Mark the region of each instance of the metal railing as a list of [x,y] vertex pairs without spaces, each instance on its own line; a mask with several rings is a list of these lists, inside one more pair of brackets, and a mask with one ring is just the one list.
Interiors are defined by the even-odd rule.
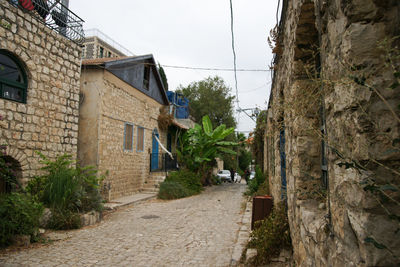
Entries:
[[168,153],[151,153],[150,156],[150,172],[159,172],[163,171],[165,172],[178,169],[177,159],[177,155],[173,153],[173,160]]
[[36,18],[41,22],[50,28],[56,31],[70,40],[78,44],[83,44],[85,37],[83,29],[83,25],[84,21],[78,16],[61,3],[61,0],[8,0],[11,4],[30,14]]

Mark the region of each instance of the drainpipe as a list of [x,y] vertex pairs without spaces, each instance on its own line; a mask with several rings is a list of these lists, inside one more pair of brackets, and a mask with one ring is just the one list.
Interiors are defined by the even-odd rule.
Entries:
[[[330,196],[329,174],[328,170],[327,149],[329,147],[324,140],[328,135],[327,133],[326,124],[325,101],[324,103],[325,96],[323,92],[324,86],[323,82],[323,78],[321,74],[322,64],[322,54],[320,49],[319,54],[319,78],[321,82],[320,88],[321,92],[321,99],[320,97],[321,105],[320,113],[321,119],[321,129],[323,141],[322,139],[321,143],[323,144],[322,151],[323,155],[323,159],[321,163],[322,167],[322,172],[324,181],[324,185],[326,189],[327,195],[327,204],[328,214],[325,216],[328,220],[328,225],[330,232],[330,237],[333,238],[334,236],[332,221],[331,205]],[[317,3],[318,7],[318,16],[316,17],[317,21],[318,33],[319,45],[319,49],[321,48],[322,40],[321,32],[322,32],[321,6],[321,2]]]

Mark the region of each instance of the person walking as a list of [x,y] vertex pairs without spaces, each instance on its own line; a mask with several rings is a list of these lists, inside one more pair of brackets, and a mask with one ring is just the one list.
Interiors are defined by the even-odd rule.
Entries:
[[235,172],[233,168],[232,169],[231,167],[230,172],[232,183],[234,182],[234,176]]
[[244,172],[244,173],[246,184],[248,184],[248,183],[250,172],[248,168],[247,167],[245,171]]

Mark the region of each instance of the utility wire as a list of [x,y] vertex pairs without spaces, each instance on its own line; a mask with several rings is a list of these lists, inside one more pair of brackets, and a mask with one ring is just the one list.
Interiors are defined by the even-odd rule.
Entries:
[[266,89],[264,87],[272,83],[272,81],[268,81],[268,82],[256,88],[251,89],[244,91],[241,92],[243,93],[247,93],[255,91],[262,89]]
[[[161,65],[162,67],[171,68],[185,69],[194,70],[203,70],[222,71],[230,71],[239,72],[237,71],[244,72],[268,72],[272,70],[264,69],[236,69],[236,64],[234,69],[224,68],[214,68],[196,67],[177,66],[167,65]],[[236,56],[233,57],[236,58]]]
[[276,24],[278,28],[279,26],[279,12],[281,0],[278,0],[278,2],[276,14]]
[[[168,65],[160,64],[161,67],[168,68],[185,69],[190,70],[194,70],[215,71],[226,71],[247,72],[270,72],[273,70],[269,69],[238,69],[224,68],[204,67],[194,67],[186,66]],[[88,62],[83,64],[84,65],[89,65],[93,64],[95,65],[99,65],[103,63],[106,63],[119,60],[118,58],[114,58],[116,59],[99,63],[93,63],[88,60]],[[145,62],[136,62],[135,65],[140,65],[158,66],[158,64],[149,63]],[[115,66],[110,67],[113,69],[119,69],[126,68],[126,66],[117,67]]]
[[234,26],[233,11],[232,0],[230,0],[230,4],[231,22],[231,30],[232,42],[231,40],[233,54],[234,64],[234,74],[235,82],[236,96],[236,100],[238,109],[240,109],[239,104],[238,88],[237,83],[237,74],[236,59],[236,55],[234,37]]

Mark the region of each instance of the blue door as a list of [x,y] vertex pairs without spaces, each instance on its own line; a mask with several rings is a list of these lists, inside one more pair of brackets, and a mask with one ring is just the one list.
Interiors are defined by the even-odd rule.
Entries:
[[286,164],[285,145],[285,131],[283,128],[280,132],[280,141],[279,148],[280,152],[281,170],[281,198],[282,200],[286,200],[287,198],[287,191],[286,172]]
[[160,167],[158,166],[159,164],[159,145],[155,137],[156,135],[158,139],[159,138],[159,134],[158,134],[157,130],[155,130],[153,131],[152,144],[151,163],[151,170],[156,170]]

